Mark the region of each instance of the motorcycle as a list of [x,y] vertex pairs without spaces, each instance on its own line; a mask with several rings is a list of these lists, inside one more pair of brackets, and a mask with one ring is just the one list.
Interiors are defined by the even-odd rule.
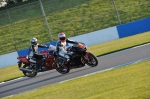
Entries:
[[56,58],[56,54],[55,56],[53,52],[55,50],[44,50],[40,52],[37,58],[39,67],[39,69],[37,72],[36,68],[36,65],[38,64],[33,63],[28,61],[28,57],[26,56],[20,56],[16,58],[19,60],[18,63],[18,68],[22,71],[25,76],[30,77],[35,77],[38,73],[39,72],[42,72],[54,69],[53,64]]
[[57,55],[57,59],[55,60],[53,66],[54,64],[54,67],[59,73],[64,74],[69,73],[70,69],[78,68],[86,66],[84,65],[87,64],[89,66],[94,67],[98,65],[98,61],[96,57],[90,52],[86,52],[87,50],[87,48],[85,44],[81,42],[77,43],[79,44],[74,44],[71,46],[67,48],[68,53],[69,52],[73,52],[73,54],[72,55],[68,54],[66,54],[70,56],[70,60],[68,62],[66,59],[62,57]]

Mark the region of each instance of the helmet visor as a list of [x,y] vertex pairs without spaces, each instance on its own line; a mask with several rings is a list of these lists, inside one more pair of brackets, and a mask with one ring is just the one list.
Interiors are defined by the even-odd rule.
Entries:
[[32,44],[36,45],[38,43],[36,42],[32,42]]
[[67,38],[63,37],[60,37],[60,40],[65,40]]

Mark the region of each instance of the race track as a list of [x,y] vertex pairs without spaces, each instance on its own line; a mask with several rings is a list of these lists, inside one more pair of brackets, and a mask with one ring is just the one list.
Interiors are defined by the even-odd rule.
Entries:
[[124,64],[133,62],[139,60],[143,59],[148,58],[150,57],[150,44],[146,44],[144,45],[129,49],[117,52],[107,55],[99,57],[98,58],[99,63],[97,67],[92,67],[86,66],[81,68],[69,70],[71,71],[69,73],[64,75],[59,73],[55,70],[53,70],[38,74],[36,77],[32,78],[25,77],[18,79],[2,83],[0,83],[0,98],[2,97],[19,94],[20,93],[32,90],[46,85],[51,84],[59,83],[63,81],[68,80],[73,78],[78,77],[92,73],[100,71],[111,68],[117,66],[123,65]]

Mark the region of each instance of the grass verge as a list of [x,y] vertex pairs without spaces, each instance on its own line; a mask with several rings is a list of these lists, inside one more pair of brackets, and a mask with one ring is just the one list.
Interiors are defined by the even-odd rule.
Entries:
[[88,50],[92,52],[93,53],[95,54],[93,55],[100,56],[114,52],[129,48],[139,45],[145,44],[150,42],[150,32],[146,32],[144,33],[139,34],[132,36],[126,37],[121,39],[115,40],[112,41],[99,44],[98,44],[88,47]]

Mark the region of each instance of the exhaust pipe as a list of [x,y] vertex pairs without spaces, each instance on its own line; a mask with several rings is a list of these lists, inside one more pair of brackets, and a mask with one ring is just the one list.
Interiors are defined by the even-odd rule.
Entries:
[[33,72],[33,70],[25,68],[20,67],[19,69],[22,71],[31,72]]

